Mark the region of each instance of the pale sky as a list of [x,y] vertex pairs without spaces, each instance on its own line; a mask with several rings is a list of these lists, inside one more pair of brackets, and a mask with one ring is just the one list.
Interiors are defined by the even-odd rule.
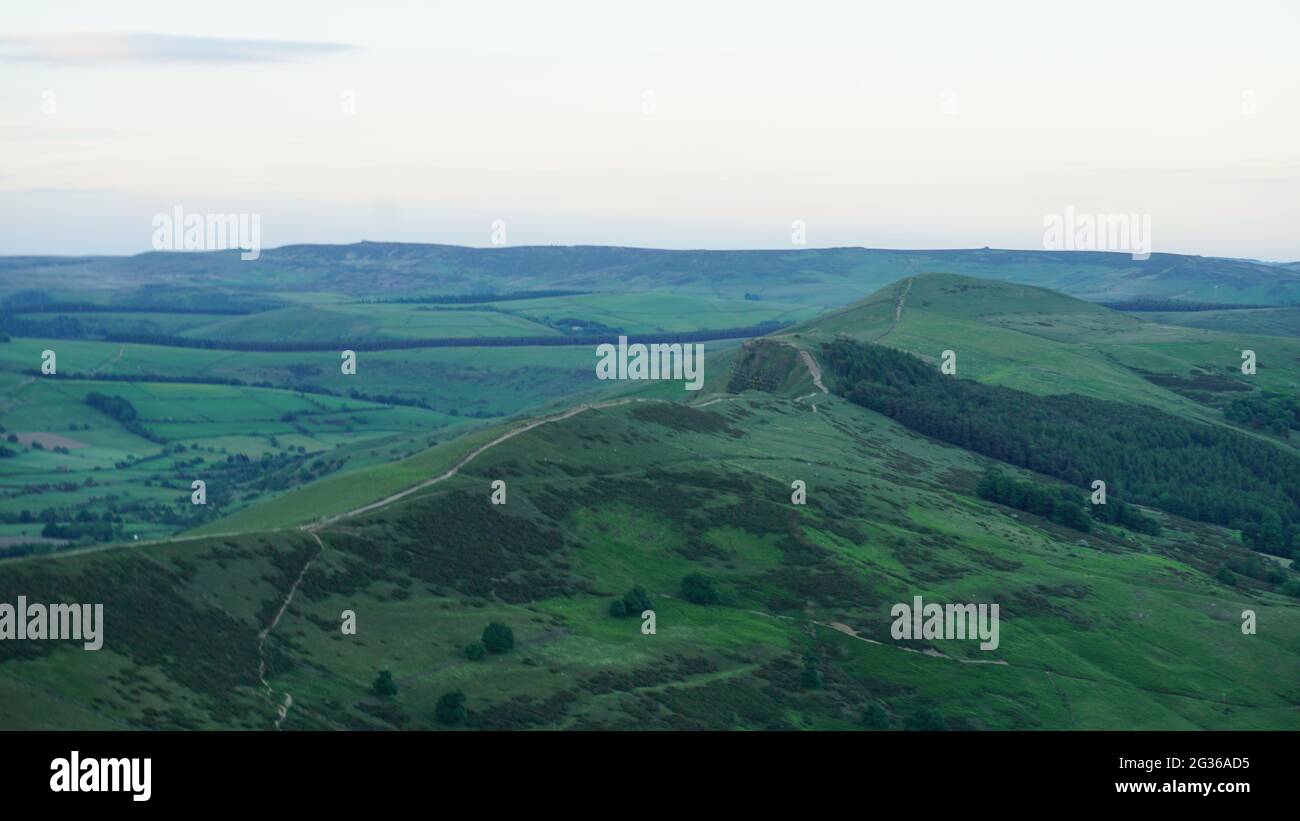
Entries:
[[149,250],[153,215],[181,206],[191,212],[260,214],[263,245],[379,240],[489,245],[493,220],[505,220],[508,244],[611,244],[677,248],[790,248],[793,221],[805,222],[808,246],[1041,248],[1044,215],[1064,211],[1150,214],[1155,251],[1300,260],[1300,4],[1293,0],[1024,2],[913,0],[909,2],[564,2],[171,2],[7,0],[0,6],[0,254],[134,253]]

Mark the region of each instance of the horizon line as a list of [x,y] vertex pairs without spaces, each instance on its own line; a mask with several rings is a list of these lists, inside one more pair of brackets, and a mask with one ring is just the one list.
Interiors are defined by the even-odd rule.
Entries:
[[[592,248],[673,253],[799,253],[845,250],[902,253],[980,252],[1060,254],[1098,254],[1132,256],[1132,251],[1108,250],[976,247],[895,248],[851,245],[782,248],[778,247],[738,248],[678,248],[609,244],[550,244],[466,245],[451,243],[373,240],[363,239],[354,242],[334,243],[293,242],[260,249],[263,253],[303,247],[342,248],[364,245],[376,245],[448,248],[477,251],[497,251],[531,249],[588,249]],[[0,254],[0,259],[128,259],[152,255],[205,255],[238,253],[249,249],[237,248],[208,250],[147,250],[133,253],[45,254]],[[1135,262],[1145,262],[1158,255],[1237,261],[1272,266],[1295,265],[1299,260],[1272,260],[1253,257],[1227,256],[1152,250],[1147,260],[1131,260]]]

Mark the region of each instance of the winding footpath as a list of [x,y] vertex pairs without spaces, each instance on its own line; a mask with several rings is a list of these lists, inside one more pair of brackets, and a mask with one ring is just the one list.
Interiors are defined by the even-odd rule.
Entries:
[[[309,568],[321,555],[324,549],[324,544],[314,530],[307,530],[317,543],[317,551],[304,565],[270,624],[259,633],[257,647],[259,659],[258,678],[265,690],[268,699],[274,700],[274,691],[265,678],[266,668],[265,645],[270,633],[277,625],[291,603]],[[275,729],[279,730],[293,703],[292,695],[285,691],[285,699],[277,708],[277,717],[275,723]]]

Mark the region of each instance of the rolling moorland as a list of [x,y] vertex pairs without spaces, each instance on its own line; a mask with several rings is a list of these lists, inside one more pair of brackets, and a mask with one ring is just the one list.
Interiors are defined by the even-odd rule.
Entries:
[[[51,322],[52,337],[17,334],[0,346],[6,448],[0,506],[11,557],[0,563],[0,596],[105,603],[105,649],[91,653],[50,642],[0,643],[0,727],[186,728],[1299,728],[1300,576],[1290,565],[1299,529],[1300,340],[1230,309],[1215,328],[1164,324],[1033,286],[899,268],[864,300],[841,299],[853,272],[824,273],[824,287],[771,292],[780,276],[760,266],[751,281],[685,274],[671,293],[598,290],[599,277],[553,276],[544,258],[530,275],[456,281],[473,302],[437,301],[452,280],[420,283],[424,268],[355,264],[414,301],[372,302],[320,287],[330,278],[299,248],[296,269],[241,310],[289,312],[281,323],[255,313],[189,314],[178,297],[147,312],[118,286],[44,291],[49,311],[8,313],[17,322]],[[592,336],[672,334],[762,327],[766,336],[707,341],[706,389],[690,394],[674,383],[596,383]],[[569,343],[365,351],[354,378],[340,374],[337,353],[194,348],[110,340],[124,333],[262,342],[570,336]],[[1001,603],[1003,636],[996,652],[965,642],[892,640],[889,607],[917,594],[929,601]],[[1186,284],[1132,292],[1094,284],[1096,298],[1151,295],[1282,305],[1295,300],[1262,275],[1230,301],[1190,262]],[[1088,479],[1107,479],[1112,497],[1104,514],[1086,503]],[[189,505],[190,477],[208,481],[209,505]],[[1027,261],[1011,278],[1070,277]],[[59,375],[38,372],[44,349],[58,351]],[[956,376],[938,375],[943,350],[956,353]],[[1242,349],[1257,352],[1258,373],[1241,373]],[[507,482],[506,504],[490,503],[491,481]],[[791,504],[792,481],[807,483],[807,505]],[[639,612],[654,609],[657,632],[643,635]],[[1241,633],[1244,609],[1257,613],[1257,634]],[[343,610],[356,613],[356,635],[339,630]],[[10,292],[27,309],[38,301],[27,287]],[[643,262],[623,261],[631,283]]]

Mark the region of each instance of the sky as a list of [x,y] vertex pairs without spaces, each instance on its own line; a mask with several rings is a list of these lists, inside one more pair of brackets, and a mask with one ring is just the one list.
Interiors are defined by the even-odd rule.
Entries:
[[332,2],[78,2],[7,0],[0,6],[0,254],[129,254],[150,250],[155,214],[174,212],[259,215],[262,246],[368,240],[492,245],[494,233],[508,244],[603,244],[674,248],[791,248],[799,228],[808,247],[857,246],[894,248],[1043,247],[1045,218],[1065,212],[1148,215],[1154,251],[1300,261],[1300,2],[1263,0],[1152,2],[943,2],[722,2]]

